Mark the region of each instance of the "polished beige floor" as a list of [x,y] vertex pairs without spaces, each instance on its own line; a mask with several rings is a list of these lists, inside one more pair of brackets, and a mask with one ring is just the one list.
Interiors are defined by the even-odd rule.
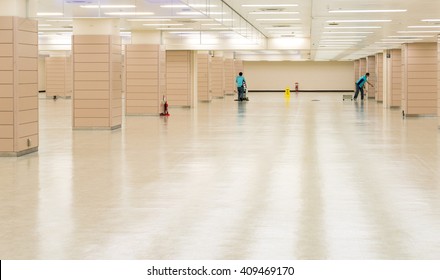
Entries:
[[287,101],[281,93],[252,93],[248,103],[235,103],[232,96],[199,105],[197,109],[172,108],[170,118],[148,117],[125,117],[122,129],[114,131],[71,131],[71,100],[40,100],[40,147],[38,153],[17,158],[0,158],[0,259],[440,259],[440,135],[437,118],[418,118],[402,119],[400,110],[387,110],[372,100],[365,102],[342,101],[342,93],[301,93]]

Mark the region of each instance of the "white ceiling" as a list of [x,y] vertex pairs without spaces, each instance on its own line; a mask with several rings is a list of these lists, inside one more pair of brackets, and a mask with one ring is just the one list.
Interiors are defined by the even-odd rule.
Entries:
[[[435,42],[440,31],[440,22],[423,22],[424,19],[440,19],[440,0],[271,0],[224,0],[98,0],[36,0],[37,4],[30,15],[39,18],[40,30],[46,35],[53,32],[70,32],[72,23],[64,20],[75,18],[111,17],[121,18],[121,31],[127,32],[135,30],[157,30],[157,28],[171,28],[162,31],[165,39],[178,41],[185,45],[192,38],[191,49],[235,49],[237,55],[245,59],[289,60],[350,60],[376,53],[384,49],[397,48],[404,42]],[[44,12],[61,13],[56,16],[37,16],[36,12]],[[380,20],[383,22],[342,22],[349,20]],[[397,12],[365,12],[365,10],[397,10],[404,10]],[[124,8],[107,8],[103,5],[132,5]],[[101,8],[83,8],[82,5],[101,5]],[[132,13],[124,15],[107,13],[125,12]],[[363,10],[364,12],[346,12],[349,10]],[[170,8],[163,5],[184,5]],[[132,21],[134,19],[146,21]]]

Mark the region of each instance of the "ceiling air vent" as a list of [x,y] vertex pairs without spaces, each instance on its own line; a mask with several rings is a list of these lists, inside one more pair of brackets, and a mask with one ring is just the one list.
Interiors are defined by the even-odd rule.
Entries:
[[296,36],[292,34],[290,34],[292,35],[288,34],[284,34],[279,37],[283,37],[292,38]]
[[292,26],[288,24],[280,24],[278,25],[271,25],[275,28],[288,28]]
[[284,10],[283,8],[262,8],[258,10],[261,10],[259,11],[266,12],[280,12]]
[[197,22],[196,21],[188,19],[188,20],[183,19],[181,20],[176,20],[176,22],[180,23],[189,24]]

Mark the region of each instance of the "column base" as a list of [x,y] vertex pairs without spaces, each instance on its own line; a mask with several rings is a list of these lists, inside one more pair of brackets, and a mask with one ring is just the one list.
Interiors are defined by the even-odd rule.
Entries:
[[0,157],[18,157],[26,155],[31,153],[38,152],[38,147],[34,147],[23,151],[17,152],[0,152]]
[[73,130],[114,130],[119,129],[123,126],[120,124],[118,125],[117,125],[110,127],[74,127]]

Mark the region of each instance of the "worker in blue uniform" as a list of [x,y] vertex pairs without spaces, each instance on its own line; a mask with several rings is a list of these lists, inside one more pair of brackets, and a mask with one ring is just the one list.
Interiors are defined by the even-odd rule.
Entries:
[[367,83],[372,87],[374,87],[368,80],[370,74],[368,73],[366,73],[366,74],[359,78],[359,79],[356,83],[356,89],[355,94],[353,98],[356,102],[359,92],[361,93],[361,100],[365,99],[364,98],[364,87],[365,83]]

